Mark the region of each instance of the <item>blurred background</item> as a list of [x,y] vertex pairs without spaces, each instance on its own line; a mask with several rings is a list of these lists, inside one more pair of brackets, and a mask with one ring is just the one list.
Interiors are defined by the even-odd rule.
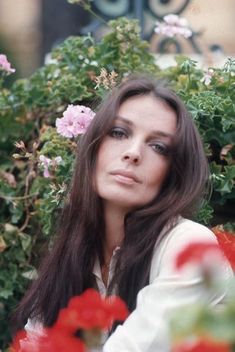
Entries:
[[[151,0],[147,1],[141,0],[94,0],[91,2],[93,11],[106,21],[121,16],[138,17],[142,27],[142,36],[149,41],[153,52],[170,54],[181,52],[191,56],[196,55],[203,58],[208,64],[219,65],[225,57],[235,56],[235,42],[234,38],[235,28],[235,0],[227,0],[220,1],[212,0]],[[18,77],[27,77],[38,67],[42,65],[48,52],[57,44],[70,35],[78,35],[90,32],[98,38],[103,34],[106,29],[102,22],[88,13],[80,6],[70,4],[65,0],[0,0],[0,53],[5,53],[16,69]],[[182,39],[178,41],[167,41],[154,33],[155,22],[170,13],[175,13],[187,19],[194,34],[191,39]]]

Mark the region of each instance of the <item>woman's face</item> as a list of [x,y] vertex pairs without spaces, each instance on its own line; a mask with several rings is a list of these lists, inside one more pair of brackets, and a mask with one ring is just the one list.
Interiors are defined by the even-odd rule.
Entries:
[[165,102],[150,95],[143,96],[134,96],[125,101],[120,107],[112,127],[108,134],[102,142],[98,153],[95,174],[95,188],[98,194],[103,200],[105,206],[115,206],[126,212],[146,204],[152,200],[159,192],[164,181],[167,176],[171,160],[171,158],[167,155],[172,142],[172,138],[176,131],[176,113]]

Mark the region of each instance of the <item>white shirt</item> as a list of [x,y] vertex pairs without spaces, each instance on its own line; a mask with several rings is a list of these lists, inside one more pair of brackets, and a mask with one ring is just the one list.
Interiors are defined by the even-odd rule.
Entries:
[[[118,326],[114,333],[109,337],[103,347],[103,352],[166,352],[170,351],[170,341],[168,325],[168,319],[169,315],[175,308],[204,301],[209,304],[214,306],[223,302],[226,296],[227,290],[227,284],[233,276],[233,272],[230,266],[227,262],[220,263],[218,276],[223,279],[223,286],[216,291],[211,291],[206,288],[199,270],[190,271],[190,275],[184,271],[176,271],[175,266],[175,260],[181,250],[190,243],[194,241],[211,241],[213,244],[217,242],[215,235],[209,229],[204,226],[189,220],[181,218],[177,225],[163,237],[160,235],[156,243],[151,264],[149,285],[140,290],[137,297],[137,304],[136,309],[132,312],[123,325]],[[101,269],[98,261],[96,261],[93,272],[96,277],[97,284],[101,294],[106,294],[106,288],[102,280]],[[32,322],[28,322],[25,328],[28,332],[37,330],[39,332],[41,328],[39,325],[32,325]],[[111,262],[108,282],[110,281],[115,264],[116,251],[113,255]]]
[[118,326],[116,330],[109,338],[106,342],[103,348],[103,352],[166,352],[170,351],[170,342],[168,324],[168,319],[169,313],[176,308],[184,307],[184,305],[198,303],[204,301],[214,306],[224,301],[227,291],[226,284],[233,276],[233,272],[230,266],[227,262],[220,263],[219,272],[216,273],[223,281],[223,288],[219,289],[215,292],[207,289],[198,270],[189,273],[176,271],[175,266],[175,261],[178,254],[185,246],[194,241],[210,241],[215,244],[217,241],[213,232],[208,229],[204,226],[189,220],[181,219],[177,225],[164,237],[157,240],[154,250],[154,254],[151,262],[150,279],[149,285],[140,290],[137,297],[137,304],[136,309],[132,312],[123,325]]

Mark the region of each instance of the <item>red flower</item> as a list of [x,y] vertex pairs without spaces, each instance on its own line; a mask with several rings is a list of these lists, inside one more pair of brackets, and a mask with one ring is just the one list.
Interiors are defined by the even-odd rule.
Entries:
[[126,306],[122,300],[118,297],[114,297],[102,298],[98,292],[92,289],[87,289],[82,295],[71,298],[69,302],[68,307],[60,311],[55,327],[61,329],[66,329],[67,331],[74,332],[79,329],[106,329],[110,327],[115,320],[123,320],[127,318],[128,312]]
[[31,338],[27,339],[27,335],[25,331],[20,331],[16,336],[10,348],[10,352],[71,352],[85,352],[86,350],[84,343],[78,338],[71,334],[66,333],[66,331],[60,330],[53,328],[50,329],[45,329],[45,334],[40,336],[36,334],[30,333],[30,337]]
[[182,267],[186,264],[189,263],[201,263],[205,257],[205,256],[208,252],[209,251],[216,251],[220,253],[219,246],[216,244],[209,242],[192,242],[183,249],[179,254],[176,260],[176,268],[180,269]]
[[[39,336],[36,333],[34,337],[32,334],[28,340],[25,332],[20,332],[16,337],[11,347],[10,352],[86,352],[85,344],[80,339],[75,336],[76,332],[80,329],[87,330],[93,330],[91,329],[101,330],[110,328],[115,320],[124,320],[128,315],[128,311],[124,302],[119,298],[114,296],[106,298],[102,298],[98,292],[92,289],[87,289],[82,295],[71,298],[67,307],[60,310],[57,321],[52,328],[44,329],[44,334]],[[20,340],[24,343],[20,345]]]
[[187,342],[178,345],[174,347],[172,352],[229,352],[231,351],[230,346],[226,343],[213,341],[211,340],[200,340],[193,343]]
[[229,261],[234,270],[235,268],[235,234],[231,232],[225,230],[219,226],[212,229],[215,234],[216,235],[220,246],[225,255]]
[[126,305],[123,301],[122,299],[117,296],[111,296],[107,298],[106,299],[106,306],[110,314],[113,318],[114,322],[116,320],[122,321],[126,319],[129,313]]
[[40,343],[40,350],[37,350],[37,352],[85,352],[86,348],[83,342],[77,337],[72,334],[69,334],[65,331],[52,327],[52,328],[45,331],[45,335],[42,339]]
[[[16,335],[13,342],[10,347],[10,352],[16,352],[20,351],[20,341],[26,338],[27,336],[26,331],[22,330],[23,331],[19,331]],[[26,351],[22,350],[22,352],[28,352]]]

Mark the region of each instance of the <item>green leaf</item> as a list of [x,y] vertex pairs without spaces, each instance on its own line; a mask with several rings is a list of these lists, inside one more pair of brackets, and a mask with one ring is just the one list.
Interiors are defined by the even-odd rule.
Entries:
[[32,241],[31,236],[28,235],[23,233],[21,233],[19,234],[22,247],[25,252],[30,248],[31,244]]
[[7,289],[1,289],[0,292],[0,298],[8,299],[8,298],[12,296],[13,292],[11,290]]

